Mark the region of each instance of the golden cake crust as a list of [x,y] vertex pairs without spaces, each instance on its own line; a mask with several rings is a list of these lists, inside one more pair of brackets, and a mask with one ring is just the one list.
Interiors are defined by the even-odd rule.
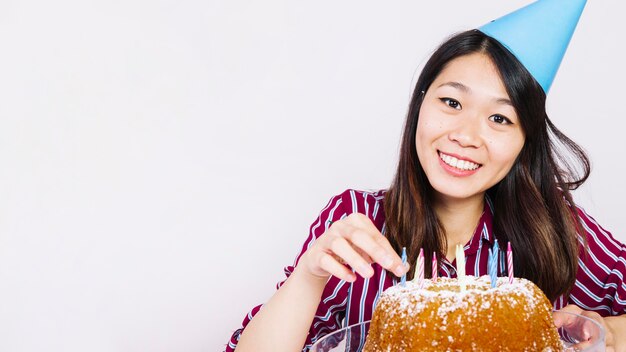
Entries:
[[489,276],[478,278],[469,275],[466,279],[467,289],[462,293],[457,279],[441,278],[435,283],[426,279],[421,290],[416,283],[407,282],[406,286],[396,285],[386,290],[381,296],[373,315],[364,352],[403,351],[562,351],[562,346],[552,316],[552,308],[548,299],[538,287],[528,280],[517,278],[510,285],[507,278],[498,279],[496,288],[491,288]]

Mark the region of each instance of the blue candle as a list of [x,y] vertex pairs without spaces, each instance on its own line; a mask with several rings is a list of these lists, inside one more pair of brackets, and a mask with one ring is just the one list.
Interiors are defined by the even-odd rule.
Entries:
[[[403,265],[406,265],[407,259],[406,251],[406,247],[403,247],[402,250],[402,261]],[[401,280],[401,285],[404,286],[405,286],[406,280],[406,273],[402,275]]]
[[496,287],[498,264],[499,251],[498,244],[497,240],[495,240],[493,248],[489,250],[488,265],[489,275],[491,279],[491,287],[494,288]]

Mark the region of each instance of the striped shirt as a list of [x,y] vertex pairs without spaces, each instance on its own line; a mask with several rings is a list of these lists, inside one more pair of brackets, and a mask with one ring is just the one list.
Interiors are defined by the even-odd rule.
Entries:
[[[623,280],[626,270],[626,247],[615,239],[581,208],[576,208],[585,232],[578,236],[580,242],[585,235],[588,248],[587,253],[580,256],[575,284],[570,293],[557,298],[553,303],[556,310],[560,309],[568,304],[574,304],[585,310],[594,311],[603,316],[623,314],[626,310],[626,285]],[[320,338],[338,329],[371,319],[373,311],[382,292],[387,288],[397,283],[398,279],[377,264],[373,264],[374,275],[368,279],[357,276],[356,282],[350,283],[331,276],[325,288],[307,337],[303,351],[307,351]],[[385,235],[385,218],[383,209],[384,191],[370,192],[351,190],[346,191],[332,198],[311,226],[308,236],[293,265],[284,268],[287,279],[293,271],[303,253],[327,230],[330,224],[356,212],[367,215],[381,232]],[[494,236],[492,232],[493,206],[487,197],[484,210],[474,234],[464,248],[466,260],[466,274],[478,276],[489,274],[487,266],[489,251],[493,244]],[[251,310],[244,319],[242,327],[234,332],[226,348],[226,352],[233,351],[244,328],[261,307],[260,305]],[[439,269],[439,276],[456,277],[455,261],[451,262],[444,258]],[[499,274],[506,277],[505,251],[501,251]],[[285,282],[277,283],[277,289]]]

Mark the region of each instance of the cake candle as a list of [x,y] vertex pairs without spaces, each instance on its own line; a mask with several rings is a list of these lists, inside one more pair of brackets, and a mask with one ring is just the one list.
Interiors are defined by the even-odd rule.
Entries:
[[438,273],[438,265],[437,261],[436,252],[433,252],[432,261],[432,266],[431,270],[432,274],[431,277],[433,282],[435,282],[437,281]]
[[489,250],[488,265],[488,269],[491,280],[491,287],[494,288],[496,287],[498,266],[499,251],[498,244],[497,240],[495,240],[493,248]]
[[424,283],[424,259],[423,248],[421,248],[418,257],[413,282],[417,281],[419,287],[422,288]]
[[461,292],[464,292],[466,290],[465,277],[465,259],[463,245],[457,243],[456,248],[456,255],[457,275],[458,281],[460,285]]
[[[407,260],[406,247],[403,247],[402,250],[402,262],[403,266],[407,266],[406,265]],[[401,280],[401,285],[404,286],[405,286],[406,282],[406,273],[402,275]]]
[[508,273],[509,283],[513,283],[514,276],[513,259],[511,244],[512,243],[508,242],[507,249],[507,263]]

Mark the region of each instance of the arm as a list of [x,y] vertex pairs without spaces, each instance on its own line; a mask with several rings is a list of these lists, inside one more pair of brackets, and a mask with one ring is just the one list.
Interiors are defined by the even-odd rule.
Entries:
[[[568,299],[569,304],[561,310],[581,315],[593,319],[603,326],[606,332],[605,342],[608,351],[626,351],[626,286],[624,282],[626,275],[626,247],[612,236],[610,232],[601,227],[592,217],[579,208],[578,215],[583,226],[586,245],[579,259],[579,268],[576,278],[576,283],[570,292]],[[555,316],[555,322],[558,327],[573,324],[573,320]],[[583,309],[573,304],[577,304],[593,311]]]
[[[407,270],[402,264],[400,258],[383,235],[378,230],[366,215],[354,213],[336,222],[321,236],[313,244],[301,257],[293,273],[285,283],[245,328],[237,346],[237,351],[300,351],[304,344],[326,283],[331,275],[348,282],[356,281],[356,274],[365,277],[370,277],[374,274],[371,264],[375,262],[399,276],[403,275]],[[353,268],[354,272],[349,267]]]
[[261,309],[244,330],[235,351],[300,351],[304,344],[323,290],[326,283],[326,279],[312,276],[304,271],[298,266],[281,287]]

